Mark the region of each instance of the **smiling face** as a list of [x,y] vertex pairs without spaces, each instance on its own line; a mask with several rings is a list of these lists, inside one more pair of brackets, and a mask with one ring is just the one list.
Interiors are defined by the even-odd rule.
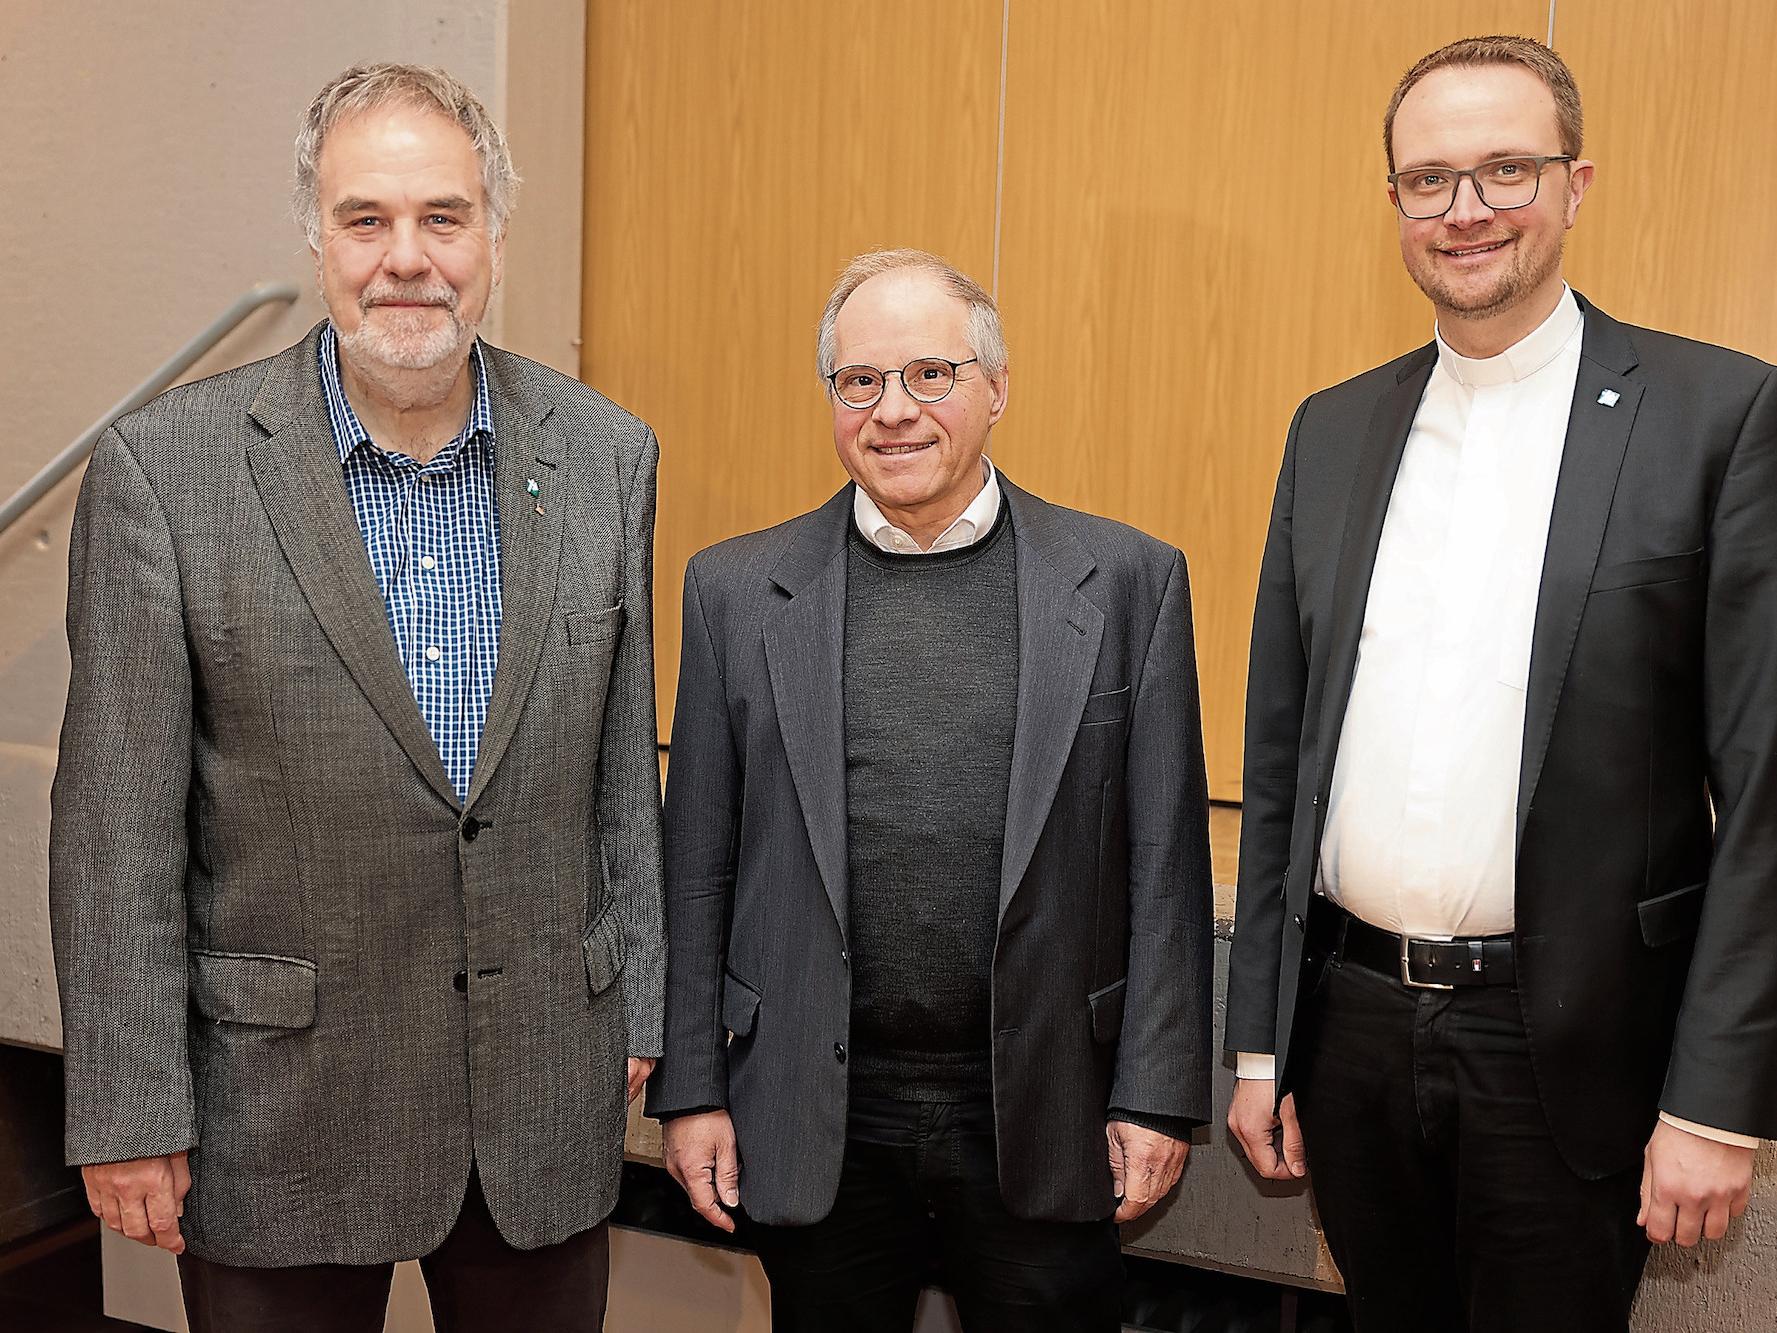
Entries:
[[322,293],[347,359],[396,370],[425,370],[465,360],[500,273],[504,242],[493,239],[477,153],[464,129],[438,113],[392,104],[340,122],[326,136],[317,165],[321,239],[315,258]]
[[[853,409],[831,396],[835,444],[841,463],[889,521],[927,545],[964,510],[983,485],[982,459],[990,430],[1004,412],[1008,388],[1007,375],[989,378],[978,363],[961,367],[952,391],[938,403],[923,403],[907,394],[898,373],[887,376],[882,397],[870,409]],[[911,360],[936,356],[960,363],[977,355],[967,339],[969,305],[945,289],[941,279],[929,270],[910,268],[883,273],[862,283],[841,307],[835,325],[835,367],[861,364],[897,372]]]
[[[1491,210],[1482,203],[1469,179],[1461,180],[1449,212],[1442,218],[1410,220],[1397,212],[1401,250],[1409,274],[1432,301],[1445,336],[1488,327],[1481,340],[1497,352],[1531,331],[1552,311],[1560,295],[1563,242],[1593,175],[1593,163],[1583,161],[1545,166],[1535,201],[1519,209]],[[1554,155],[1562,152],[1553,96],[1538,76],[1517,64],[1442,67],[1426,75],[1402,99],[1392,128],[1396,171],[1428,166],[1469,169],[1485,161],[1509,156]]]

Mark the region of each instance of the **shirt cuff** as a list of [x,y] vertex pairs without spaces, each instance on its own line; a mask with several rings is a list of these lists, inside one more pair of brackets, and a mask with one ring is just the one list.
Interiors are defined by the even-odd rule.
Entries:
[[1761,1141],[1757,1137],[1708,1126],[1676,1117],[1662,1111],[1658,1114],[1660,1121],[1675,1128],[1716,1142],[1744,1148],[1758,1149]]
[[1246,1052],[1238,1052],[1236,1056],[1236,1078],[1244,1080],[1275,1081],[1275,1055]]

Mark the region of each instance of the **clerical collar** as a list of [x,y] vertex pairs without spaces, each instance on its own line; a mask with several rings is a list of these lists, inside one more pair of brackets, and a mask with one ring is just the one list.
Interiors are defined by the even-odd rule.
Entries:
[[1492,357],[1478,359],[1465,357],[1453,350],[1443,339],[1440,332],[1435,332],[1439,363],[1454,380],[1467,387],[1486,387],[1522,381],[1551,363],[1583,325],[1582,313],[1570,289],[1564,284],[1561,298],[1552,312],[1538,327],[1512,346]]

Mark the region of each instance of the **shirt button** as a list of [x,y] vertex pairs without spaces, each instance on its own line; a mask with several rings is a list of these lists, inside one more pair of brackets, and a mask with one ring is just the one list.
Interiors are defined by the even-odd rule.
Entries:
[[422,557],[421,564],[422,568],[428,571],[435,569],[437,563],[434,557],[430,555]]
[[436,662],[440,660],[442,656],[442,652],[438,646],[433,645],[427,647],[425,651],[425,656],[429,661]]
[[834,1054],[837,1062],[841,1065],[845,1065],[847,1057],[846,1049],[843,1043],[835,1043],[834,1048]]

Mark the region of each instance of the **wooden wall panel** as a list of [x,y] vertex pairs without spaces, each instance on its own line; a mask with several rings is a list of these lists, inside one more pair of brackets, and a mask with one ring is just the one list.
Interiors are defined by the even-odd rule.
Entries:
[[1386,185],[1379,121],[1396,78],[1419,56],[1456,37],[1490,30],[1545,34],[1546,0],[1494,0],[1458,10],[1417,0],[1354,0],[1310,5],[1284,0],[1229,5],[1013,0],[1010,13],[1000,288],[1014,364],[1009,412],[996,433],[994,457],[1017,481],[1056,501],[1119,517],[1181,546],[1191,563],[1212,795],[1238,799],[1245,672],[1253,593],[1277,464],[1292,411],[1305,395],[1409,349],[1431,336],[1430,308],[1402,270]]
[[681,581],[687,557],[710,542],[780,521],[822,501],[846,479],[832,447],[830,419],[814,368],[814,331],[829,285],[847,258],[864,249],[905,244],[932,250],[979,274],[992,264],[1003,8],[999,0],[921,0],[889,4],[784,0],[765,6],[706,0],[589,0],[588,19],[583,379],[651,422],[663,443],[657,540],[657,668],[662,736],[667,736],[677,672]]
[[1667,0],[1559,0],[1554,44],[1576,73],[1586,113],[1586,153],[1599,167],[1569,243],[1569,281],[1618,318],[1741,349],[1777,361],[1777,282],[1770,274],[1777,245],[1777,85],[1770,62],[1777,49],[1777,7],[1764,0],[1722,0],[1677,4]]

